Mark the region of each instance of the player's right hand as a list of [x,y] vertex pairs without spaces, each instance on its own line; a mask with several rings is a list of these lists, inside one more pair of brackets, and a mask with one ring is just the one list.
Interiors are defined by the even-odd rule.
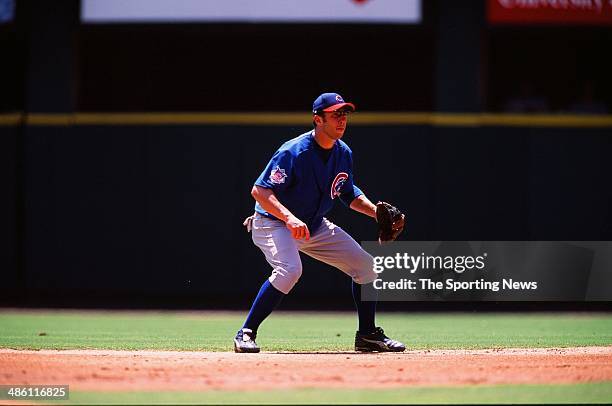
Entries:
[[296,217],[291,215],[286,222],[286,226],[291,232],[293,238],[298,240],[303,238],[309,241],[310,235],[307,225]]

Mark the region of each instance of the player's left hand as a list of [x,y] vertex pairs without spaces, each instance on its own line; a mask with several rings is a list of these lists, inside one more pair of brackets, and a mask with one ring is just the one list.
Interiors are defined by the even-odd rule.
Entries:
[[398,209],[389,203],[383,202],[378,202],[376,206],[376,213],[379,230],[378,234],[379,238],[379,244],[388,241],[394,241],[403,230],[405,223],[405,215]]

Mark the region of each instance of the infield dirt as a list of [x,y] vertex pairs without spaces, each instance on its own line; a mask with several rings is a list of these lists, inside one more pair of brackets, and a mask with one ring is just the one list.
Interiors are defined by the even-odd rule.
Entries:
[[409,351],[402,353],[278,353],[240,354],[221,352],[72,350],[66,351],[47,350],[31,351],[0,349],[0,384],[69,384],[71,390],[94,391],[183,391],[313,388],[393,388],[401,387],[512,384],[563,384],[612,381],[612,347],[579,347],[552,349],[433,350]]

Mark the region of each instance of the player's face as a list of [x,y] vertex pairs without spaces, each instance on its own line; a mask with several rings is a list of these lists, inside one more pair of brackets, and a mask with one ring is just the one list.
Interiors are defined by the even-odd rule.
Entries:
[[343,135],[346,129],[348,114],[350,113],[347,111],[337,111],[335,112],[325,112],[323,118],[322,129],[325,134],[329,137],[334,140],[340,139]]

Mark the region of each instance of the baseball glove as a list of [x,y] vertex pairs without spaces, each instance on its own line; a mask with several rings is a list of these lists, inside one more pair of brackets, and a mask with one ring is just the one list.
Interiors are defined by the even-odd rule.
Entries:
[[376,205],[376,214],[378,226],[378,230],[379,244],[388,241],[392,241],[396,239],[402,231],[404,227],[404,214],[398,209],[389,203],[383,202],[378,202]]

